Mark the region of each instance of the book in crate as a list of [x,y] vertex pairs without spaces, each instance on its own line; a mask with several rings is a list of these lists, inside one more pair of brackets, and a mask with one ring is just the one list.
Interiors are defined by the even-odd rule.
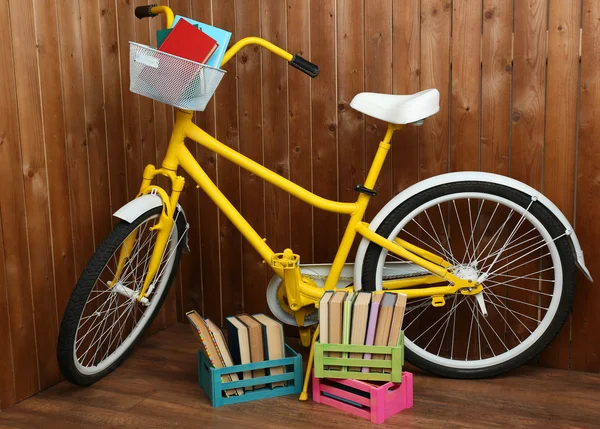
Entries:
[[[279,322],[263,314],[250,315],[246,314],[226,318],[229,343],[226,342],[220,329],[208,319],[204,319],[194,311],[190,311],[187,316],[194,331],[200,338],[201,344],[198,361],[199,383],[205,390],[214,406],[294,393],[301,388],[298,381],[301,374],[301,357],[285,345],[283,335],[283,328]],[[233,399],[243,395],[243,399]]]
[[[319,304],[320,338],[315,347],[315,373],[317,377],[349,378],[367,380],[383,380],[400,382],[403,359],[403,335],[401,329],[407,299],[406,295],[386,292],[373,294],[368,292],[326,291]],[[328,375],[324,375],[325,370]]]
[[[302,389],[302,360],[301,356],[285,344],[286,354],[284,358],[221,368],[214,368],[203,351],[198,351],[198,382],[207,395],[213,407],[245,402],[262,399],[300,393]],[[285,369],[279,375],[267,375],[256,378],[240,379],[236,381],[226,381],[226,376],[237,373],[261,371],[272,374],[271,370],[278,367]],[[226,395],[225,392],[234,389],[247,389],[243,395]],[[284,383],[284,387],[269,387],[279,383]]]
[[[329,378],[384,381],[400,383],[402,379],[402,368],[404,361],[403,332],[401,332],[398,346],[377,346],[342,344],[322,344],[316,341],[314,351],[314,373],[316,378]],[[351,357],[353,355],[364,356],[359,358]],[[380,356],[376,359],[372,359],[376,355]],[[360,368],[359,372],[354,368]],[[335,355],[331,356],[332,351]]]

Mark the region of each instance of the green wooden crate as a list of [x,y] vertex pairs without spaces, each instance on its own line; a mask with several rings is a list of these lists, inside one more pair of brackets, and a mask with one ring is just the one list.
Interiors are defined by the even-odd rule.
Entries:
[[[402,332],[398,347],[382,346],[348,345],[338,344],[322,344],[316,341],[314,349],[314,375],[318,378],[334,378],[379,381],[388,381],[399,383],[402,381],[402,367],[404,363],[404,349],[403,340],[404,336]],[[392,356],[389,360],[369,359],[351,359],[347,357],[349,353],[360,353],[383,354],[387,356]],[[391,373],[367,372],[361,372],[363,368],[384,368],[391,369]],[[325,352],[342,352],[342,357],[331,357],[325,356]],[[349,371],[347,367],[360,367],[361,371]],[[342,369],[336,370],[328,369],[331,365],[340,367]]]

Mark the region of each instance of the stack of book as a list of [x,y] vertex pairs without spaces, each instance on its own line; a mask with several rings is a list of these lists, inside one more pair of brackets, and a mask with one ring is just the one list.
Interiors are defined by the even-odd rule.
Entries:
[[[402,323],[406,305],[407,298],[405,294],[387,293],[372,294],[368,292],[326,291],[320,301],[319,308],[320,334],[319,343],[324,344],[342,344],[397,347],[400,343]],[[348,357],[352,359],[388,359],[391,357],[378,354],[362,353],[350,353]],[[378,372],[388,372],[388,369],[372,368],[348,367],[347,371]],[[328,357],[344,357],[341,352],[328,352]],[[341,368],[330,365],[329,370],[340,370]]]
[[164,52],[217,68],[219,67],[228,45],[231,35],[231,33],[222,29],[197,21],[176,15],[172,28],[157,31],[157,43],[159,51]]
[[[201,342],[201,349],[214,368],[220,368],[269,360],[281,359],[285,357],[285,346],[282,325],[277,321],[263,314],[252,315],[244,314],[226,318],[227,335],[229,342],[225,341],[223,333],[211,320],[202,318],[196,311],[191,311],[186,314],[194,332],[198,336]],[[228,374],[224,376],[223,382],[282,374],[286,371],[284,366]],[[225,390],[225,396],[242,395],[246,391],[264,387],[273,388],[286,386],[286,382],[282,381],[263,385],[257,385],[240,388]]]

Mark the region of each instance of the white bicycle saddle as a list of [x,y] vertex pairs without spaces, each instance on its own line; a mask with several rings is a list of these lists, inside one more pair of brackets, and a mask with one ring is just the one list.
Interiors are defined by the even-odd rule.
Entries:
[[408,124],[418,122],[438,112],[439,110],[439,93],[437,89],[428,89],[411,95],[395,95],[365,92],[357,94],[353,99],[350,104],[352,108],[369,116],[394,124]]

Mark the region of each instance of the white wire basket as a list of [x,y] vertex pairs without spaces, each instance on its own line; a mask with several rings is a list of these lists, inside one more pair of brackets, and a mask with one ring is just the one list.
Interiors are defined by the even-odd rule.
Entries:
[[143,96],[180,108],[188,110],[203,111],[221,81],[225,71],[160,51],[144,45],[129,41],[130,45],[130,91]]

